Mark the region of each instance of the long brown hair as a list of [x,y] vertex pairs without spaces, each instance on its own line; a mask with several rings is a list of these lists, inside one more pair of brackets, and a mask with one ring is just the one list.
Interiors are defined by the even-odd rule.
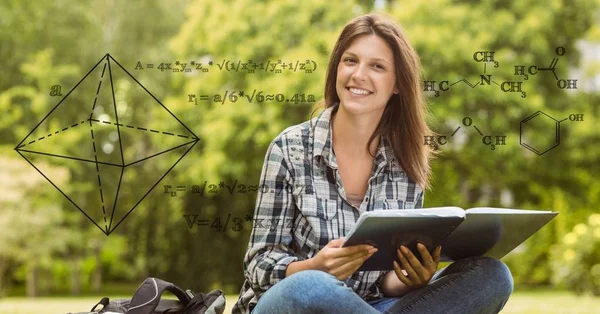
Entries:
[[399,93],[392,95],[388,102],[378,125],[367,144],[367,149],[372,156],[369,148],[373,140],[382,135],[386,136],[390,142],[397,160],[407,175],[424,189],[429,188],[430,161],[433,157],[434,151],[430,145],[424,145],[424,137],[433,134],[426,123],[427,112],[425,99],[422,92],[421,67],[419,56],[403,35],[401,27],[392,20],[378,14],[372,13],[356,17],[347,23],[339,37],[331,54],[327,70],[324,99],[316,104],[311,116],[320,108],[325,109],[334,106],[341,101],[336,91],[337,69],[343,53],[357,36],[373,34],[378,36],[387,42],[393,53],[395,66],[396,83]]

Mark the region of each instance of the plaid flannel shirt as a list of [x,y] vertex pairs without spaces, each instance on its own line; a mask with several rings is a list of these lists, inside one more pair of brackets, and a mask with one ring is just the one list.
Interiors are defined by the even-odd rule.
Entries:
[[[262,170],[254,217],[254,226],[251,233],[247,252],[243,262],[245,281],[232,313],[249,313],[263,293],[285,277],[286,268],[290,263],[311,258],[331,240],[345,236],[355,224],[362,212],[376,210],[422,208],[424,192],[401,168],[388,141],[383,136],[376,155],[366,194],[360,207],[354,207],[347,201],[332,146],[330,118],[337,106],[326,109],[313,119],[286,129],[277,136],[269,146]],[[357,271],[343,282],[362,298],[366,300],[382,298],[381,280],[388,271]]]

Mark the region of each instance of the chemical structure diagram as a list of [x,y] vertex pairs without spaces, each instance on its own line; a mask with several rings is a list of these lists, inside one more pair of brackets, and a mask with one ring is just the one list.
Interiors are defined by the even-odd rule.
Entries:
[[[584,114],[580,113],[571,113],[568,117],[561,120],[557,120],[542,111],[537,111],[520,121],[519,136],[519,144],[529,150],[540,156],[546,153],[556,147],[560,144],[560,123],[568,120],[572,122],[579,122],[584,121]],[[467,116],[462,119],[462,124],[453,131],[449,137],[453,138],[462,127],[473,127],[481,137],[482,144],[489,146],[491,150],[495,150],[496,146],[506,146],[506,135],[484,135],[482,131],[474,124],[471,117]],[[424,145],[429,145],[435,150],[449,143],[448,136],[444,135],[426,135],[424,138]]]
[[[494,68],[499,68],[499,62],[495,60],[495,51],[476,51],[473,55],[473,60],[479,63],[483,63],[483,74],[480,74],[480,82],[472,83],[465,78],[452,82],[448,80],[439,81],[436,85],[437,80],[428,80],[424,81],[424,92],[434,92],[434,97],[439,97],[441,93],[449,91],[451,87],[461,82],[472,88],[493,84],[499,87],[504,93],[521,93],[521,98],[526,98],[527,94],[523,89],[523,81],[504,81],[500,83],[492,79],[492,74],[488,74],[487,64],[492,63]],[[555,49],[557,57],[552,59],[549,66],[545,67],[539,67],[536,65],[524,66],[526,65],[514,65],[514,76],[521,76],[525,82],[528,78],[544,71],[551,72],[556,80],[557,87],[561,89],[577,89],[577,79],[562,79],[557,76],[556,71],[556,67],[561,56],[565,55],[566,51],[564,47],[560,46]]]
[[[489,146],[491,150],[495,150],[497,145],[502,146],[506,145],[506,135],[498,135],[494,136],[495,141],[492,140],[493,137],[490,135],[484,135],[479,128],[475,125],[472,126],[478,133],[481,137],[482,144]],[[441,146],[448,144],[448,137],[444,135],[438,136],[433,136],[429,135],[424,137],[424,145],[428,145],[437,150]],[[471,126],[473,122],[472,118],[467,116],[462,119],[462,125],[457,127],[449,137],[453,137],[460,130],[462,126],[469,127]]]
[[[541,111],[537,111],[521,121],[520,124],[520,135],[519,139],[520,145],[535,153],[540,156],[551,150],[560,144],[560,123],[567,120],[574,122],[584,121],[584,114],[570,114],[569,117],[561,120],[556,120],[551,116]],[[534,134],[537,130],[543,128],[545,133],[539,134]]]

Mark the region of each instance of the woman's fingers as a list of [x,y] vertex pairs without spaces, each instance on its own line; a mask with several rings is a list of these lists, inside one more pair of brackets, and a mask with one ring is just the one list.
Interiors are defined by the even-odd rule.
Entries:
[[358,270],[360,267],[372,254],[362,256],[353,260],[349,261],[345,263],[335,270],[335,274],[331,273],[333,275],[344,280]]
[[366,257],[367,255],[371,255],[375,253],[378,250],[375,248],[371,248],[373,249],[367,249],[359,251],[351,255],[342,257],[341,259],[343,259],[346,261],[350,261],[358,259],[362,257]]
[[438,246],[435,251],[434,249],[433,255],[433,259],[436,264],[436,270],[437,268],[437,264],[439,264],[441,255],[441,245],[438,245]]
[[411,280],[405,275],[404,274],[401,269],[399,264],[395,261],[393,263],[394,267],[393,267],[396,274],[399,280],[407,286],[411,287],[413,284]]
[[373,246],[364,244],[366,245],[357,245],[341,248],[336,248],[334,252],[331,256],[333,258],[353,258],[357,255],[366,254]]
[[345,280],[358,270],[362,264],[362,259],[358,259],[360,260],[350,262],[343,266],[339,269],[340,276],[340,280]]
[[[422,282],[427,281],[429,276],[429,272],[420,262],[417,258],[407,247],[401,246],[401,253],[403,253],[405,260],[409,263],[411,267],[411,271],[407,270],[409,276],[417,276],[419,279],[419,285],[421,281]],[[410,277],[413,282],[415,281],[415,277]],[[414,275],[410,273],[413,271]]]
[[[403,249],[397,249],[397,254],[400,260],[402,266],[406,271],[408,275],[408,276],[413,284],[419,285],[421,284],[421,280],[419,276],[407,258],[402,250]],[[403,247],[401,247],[407,250],[408,251],[409,250]]]
[[437,264],[434,259],[430,254],[427,249],[423,244],[419,243],[416,248],[419,250],[421,256],[424,263],[424,267],[429,271],[427,275],[429,275],[429,273],[434,272],[437,268]]
[[346,256],[338,257],[334,259],[333,267],[336,267],[344,265],[356,260],[361,260],[362,258],[363,262],[367,259],[378,250],[374,248],[370,250],[358,251],[352,255]]

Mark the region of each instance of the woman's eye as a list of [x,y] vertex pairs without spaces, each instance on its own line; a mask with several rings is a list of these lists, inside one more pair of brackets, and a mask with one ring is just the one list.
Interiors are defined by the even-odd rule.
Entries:
[[345,57],[344,62],[354,62],[356,61],[352,58],[346,58]]
[[385,68],[383,66],[379,64],[375,64],[374,66],[379,69],[380,69],[384,70]]

